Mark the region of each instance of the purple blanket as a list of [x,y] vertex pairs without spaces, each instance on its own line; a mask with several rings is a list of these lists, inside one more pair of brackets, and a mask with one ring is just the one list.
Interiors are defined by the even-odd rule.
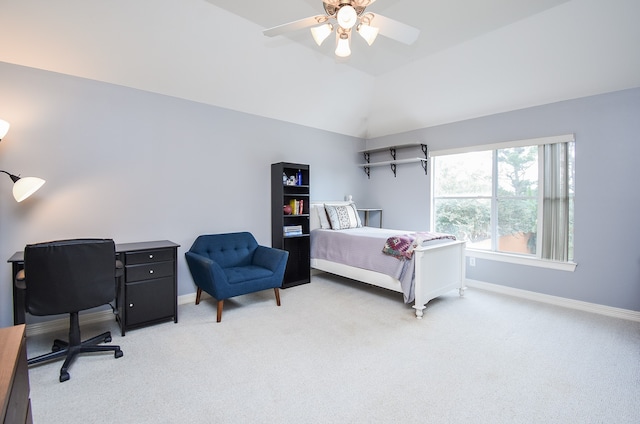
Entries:
[[366,227],[343,230],[329,230],[319,229],[311,231],[311,258],[321,259],[365,269],[385,274],[399,280],[402,288],[405,304],[414,301],[414,258],[400,261],[394,257],[383,253],[382,248],[388,238],[398,234],[398,230],[389,230]]
[[456,240],[456,237],[450,234],[430,232],[417,232],[415,233],[405,234],[392,236],[387,239],[383,248],[383,253],[390,255],[399,259],[411,259],[415,248],[424,242],[433,240],[448,239]]

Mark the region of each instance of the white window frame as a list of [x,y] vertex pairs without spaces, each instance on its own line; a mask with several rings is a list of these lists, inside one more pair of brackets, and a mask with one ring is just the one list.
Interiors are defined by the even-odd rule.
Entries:
[[[432,169],[434,164],[433,162],[436,157],[441,156],[491,150],[496,150],[517,147],[523,147],[559,143],[575,142],[575,134],[564,134],[562,135],[527,139],[449,149],[430,151],[430,157]],[[548,260],[537,257],[532,257],[495,251],[482,250],[470,248],[466,248],[466,256],[470,257],[545,268],[573,272],[578,264],[572,261],[565,262]],[[431,228],[435,228],[434,174],[432,173],[430,180],[431,186]],[[541,181],[544,177],[544,170],[541,168],[543,163],[539,155],[538,165],[540,169],[539,177]],[[542,222],[542,208],[538,208],[539,219],[538,222],[539,227]],[[537,251],[540,252],[542,238],[538,237],[537,244],[538,242]],[[541,185],[538,192],[539,198],[543,196]],[[492,205],[492,215],[494,212],[494,205]],[[538,203],[541,204],[540,198]]]

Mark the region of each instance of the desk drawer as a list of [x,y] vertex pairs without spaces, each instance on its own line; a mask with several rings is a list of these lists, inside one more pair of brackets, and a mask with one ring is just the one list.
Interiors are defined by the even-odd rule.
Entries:
[[128,265],[134,265],[139,264],[156,262],[169,261],[174,259],[174,249],[160,249],[156,250],[141,251],[131,252],[127,252],[125,262]]
[[127,283],[129,282],[146,280],[173,276],[174,272],[174,261],[169,261],[149,263],[145,263],[137,265],[127,265],[125,268],[125,279]]

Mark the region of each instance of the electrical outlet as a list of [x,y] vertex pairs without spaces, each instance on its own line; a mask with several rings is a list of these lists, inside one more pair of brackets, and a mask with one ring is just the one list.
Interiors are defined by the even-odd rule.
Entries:
[[475,267],[476,265],[476,258],[474,257],[469,257],[469,264],[471,267]]

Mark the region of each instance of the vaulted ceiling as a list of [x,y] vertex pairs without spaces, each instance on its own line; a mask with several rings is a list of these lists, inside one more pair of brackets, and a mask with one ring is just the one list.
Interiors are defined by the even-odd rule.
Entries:
[[263,36],[262,29],[323,13],[322,0],[135,0],[1,0],[0,5],[0,61],[126,86],[363,138],[369,138],[526,107],[640,86],[640,24],[640,2],[633,0],[378,0],[366,9],[420,29],[418,40],[410,47],[381,36],[371,46],[354,36],[351,56],[346,60],[335,59],[332,42],[317,46],[306,29],[273,38]]

